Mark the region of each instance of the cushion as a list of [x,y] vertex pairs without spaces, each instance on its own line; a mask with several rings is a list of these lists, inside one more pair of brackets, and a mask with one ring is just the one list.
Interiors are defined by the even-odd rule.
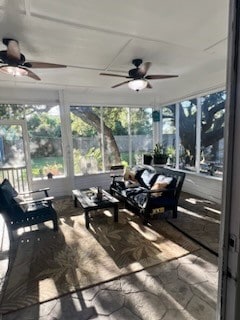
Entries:
[[153,186],[152,185],[151,190],[158,191],[159,191],[161,192],[157,192],[152,194],[152,196],[156,197],[161,196],[162,192],[161,191],[162,191],[166,189],[169,184],[166,182],[155,182]]
[[145,171],[142,171],[141,176],[141,183],[142,185],[147,187],[148,189],[150,186],[150,182],[155,174],[156,173],[153,173],[147,170],[143,170]]
[[13,198],[17,196],[18,194],[18,193],[11,184],[8,179],[4,179],[1,185],[1,189],[7,192],[9,195],[10,196]]
[[126,181],[130,180],[132,181],[136,181],[135,176],[136,175],[135,171],[131,170],[129,169],[131,168],[125,168],[124,175],[124,180]]
[[158,175],[157,179],[155,180],[155,184],[156,182],[163,183],[167,183],[168,185],[172,182],[173,178],[171,177],[166,176],[162,175]]

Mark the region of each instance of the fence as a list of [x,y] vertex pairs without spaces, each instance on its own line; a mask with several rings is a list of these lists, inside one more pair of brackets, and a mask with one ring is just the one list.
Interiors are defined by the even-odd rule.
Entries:
[[1,180],[8,179],[17,191],[20,192],[28,191],[27,168],[24,166],[20,167],[8,167],[0,168],[0,178]]

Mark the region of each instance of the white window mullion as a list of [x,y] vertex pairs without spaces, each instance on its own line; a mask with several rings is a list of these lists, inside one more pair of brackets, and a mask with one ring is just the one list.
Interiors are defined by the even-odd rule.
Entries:
[[129,165],[132,166],[132,141],[131,126],[131,119],[130,108],[128,108],[128,134],[129,140],[128,138],[129,146]]
[[179,169],[180,150],[180,138],[179,121],[180,115],[179,110],[180,106],[178,102],[175,106],[175,125],[176,129],[175,136],[175,144],[176,162],[176,169]]
[[160,121],[156,123],[158,123],[158,133],[159,131],[157,143],[160,143],[162,146],[163,142],[163,108],[161,108],[159,109],[160,115]]
[[196,127],[196,150],[195,148],[196,156],[195,162],[196,172],[199,173],[200,171],[200,164],[201,146],[201,100],[198,96],[197,101],[197,110]]
[[60,89],[59,94],[59,107],[60,111],[61,127],[61,136],[63,152],[64,170],[65,174],[69,179],[69,183],[71,188],[74,184],[74,175],[73,152],[72,135],[71,130],[70,109],[68,105],[66,105],[64,95],[64,91]]
[[105,172],[105,154],[104,149],[105,151],[104,138],[104,133],[103,112],[103,108],[101,105],[100,110],[100,118],[101,134],[101,138],[100,136],[101,142],[101,148],[102,158],[103,172]]

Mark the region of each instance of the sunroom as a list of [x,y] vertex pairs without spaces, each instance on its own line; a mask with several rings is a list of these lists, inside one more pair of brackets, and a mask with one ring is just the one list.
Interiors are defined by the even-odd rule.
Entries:
[[[167,154],[166,167],[186,173],[182,193],[222,206],[222,184],[223,176],[227,46],[228,38],[228,1],[194,2],[185,0],[179,7],[178,2],[134,1],[127,3],[105,1],[101,5],[96,1],[41,2],[27,0],[2,3],[2,22],[1,34],[3,41],[1,49],[24,57],[25,61],[11,66],[11,53],[9,66],[27,71],[22,77],[0,68],[0,179],[8,178],[21,191],[50,187],[50,194],[57,199],[71,197],[73,189],[86,189],[99,186],[108,191],[111,182],[110,171],[111,166],[119,164],[129,167],[143,164],[145,155],[153,155],[155,145],[159,143]],[[131,83],[143,79],[145,88],[131,88]],[[152,161],[153,168],[159,166]],[[2,59],[2,67],[7,63]]]

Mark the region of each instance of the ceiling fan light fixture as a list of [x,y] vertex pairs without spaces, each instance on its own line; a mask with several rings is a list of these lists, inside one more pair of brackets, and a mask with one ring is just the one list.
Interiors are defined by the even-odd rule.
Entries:
[[147,87],[147,83],[148,84],[147,80],[143,79],[135,79],[137,80],[133,80],[129,82],[128,83],[128,87],[133,90],[135,91],[139,91]]
[[6,74],[9,74],[15,76],[26,76],[28,75],[28,71],[23,68],[16,67],[12,66],[4,66],[0,68],[0,71]]

